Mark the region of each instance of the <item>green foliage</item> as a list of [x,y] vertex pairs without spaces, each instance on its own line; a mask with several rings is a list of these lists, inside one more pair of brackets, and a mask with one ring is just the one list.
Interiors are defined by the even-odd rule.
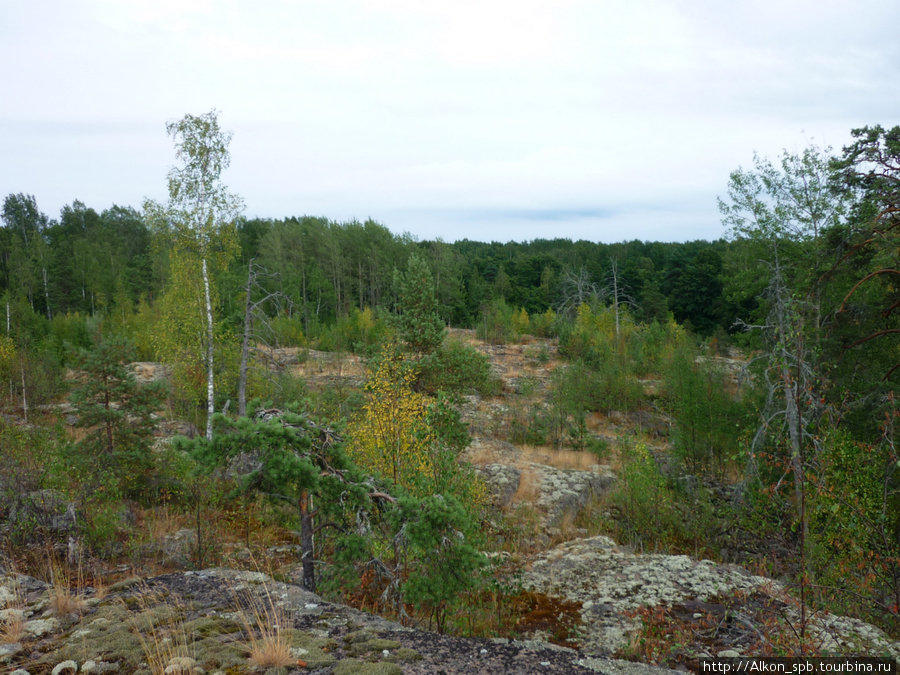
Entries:
[[729,386],[725,373],[708,357],[699,360],[697,350],[685,344],[674,353],[666,367],[663,388],[664,406],[675,422],[673,439],[675,454],[692,473],[708,472],[721,476],[729,466],[741,433],[753,422],[746,405],[738,401],[728,392]]
[[598,409],[603,405],[602,396],[602,381],[596,372],[591,371],[583,361],[578,361],[566,367],[555,370],[552,377],[549,399],[550,404],[551,438],[556,446],[570,445],[578,449],[583,449],[588,442],[587,413]]
[[871,446],[854,441],[847,432],[838,429],[825,434],[821,439],[816,472],[809,475],[812,489],[808,502],[811,538],[811,569],[814,584],[836,590],[838,603],[846,610],[890,629],[900,627],[900,543],[894,535],[900,530],[900,458],[891,440]]
[[697,557],[703,554],[702,548],[709,539],[709,534],[715,527],[711,505],[703,492],[698,489],[693,495],[685,494],[673,488],[662,473],[656,460],[646,447],[640,444],[629,448],[620,442],[620,453],[625,454],[616,489],[608,496],[606,505],[616,511],[616,518],[611,524],[616,542],[640,547],[642,551],[689,553]]
[[394,282],[398,298],[399,316],[397,320],[399,336],[411,350],[421,353],[431,353],[444,341],[445,327],[439,313],[434,283],[431,272],[425,260],[416,254],[412,254],[408,261],[407,271],[403,274],[395,270]]
[[532,314],[530,318],[530,325],[532,334],[537,337],[552,338],[558,336],[558,316],[549,306],[545,312],[538,314]]
[[332,326],[317,326],[309,336],[316,338],[316,347],[322,351],[339,351],[350,352],[372,357],[393,335],[394,331],[382,312],[373,312],[368,306],[362,310],[353,307],[348,316],[339,317]]
[[[46,490],[69,492],[72,483],[67,464],[67,444],[60,428],[46,428],[38,426],[20,426],[12,424],[0,416],[0,500],[0,519],[5,519],[9,514],[9,509],[28,496]],[[5,532],[6,541],[14,545],[54,539],[50,527],[50,518],[43,519],[40,511],[35,511],[35,517],[21,518],[14,522],[7,521],[8,528]]]
[[487,561],[466,539],[465,533],[473,528],[467,511],[451,496],[434,495],[419,501],[402,499],[391,513],[394,531],[402,532],[415,564],[402,587],[402,593],[404,600],[427,612],[435,622],[438,632],[445,632],[448,610],[470,589],[477,583],[479,570]]
[[92,344],[87,324],[86,317],[78,313],[68,313],[64,314],[56,314],[50,322],[50,331],[44,346],[54,354],[61,364],[65,365],[72,349],[85,349],[90,348]]
[[637,331],[631,335],[626,343],[626,351],[636,375],[656,375],[663,371],[667,363],[678,349],[682,348],[690,343],[689,335],[671,318],[665,322],[654,321],[643,326]]
[[[521,316],[514,307],[508,305],[504,298],[495,298],[483,309],[481,317],[476,326],[476,334],[479,339],[491,344],[499,345],[517,342],[520,336],[517,328],[522,326]],[[518,313],[519,319],[516,319]]]
[[409,363],[397,349],[388,346],[367,372],[366,402],[348,427],[351,455],[360,466],[417,498],[438,494],[453,494],[475,511],[485,503],[486,488],[470,467],[458,462],[458,451],[469,442],[457,415],[445,397],[433,399],[412,389],[417,377],[415,365]]
[[100,481],[114,477],[113,481],[129,496],[136,496],[145,491],[147,480],[154,470],[150,448],[154,425],[152,415],[161,405],[165,394],[162,382],[139,386],[125,365],[133,359],[133,348],[124,338],[108,337],[97,342],[91,351],[81,350],[74,356],[75,366],[84,372],[83,379],[73,389],[70,400],[78,416],[78,426],[86,430],[86,434],[75,446],[77,461],[89,466]]
[[499,381],[492,373],[489,358],[475,348],[460,341],[451,339],[445,341],[432,352],[423,356],[417,363],[419,374],[416,386],[425,392],[434,393],[441,391],[452,393],[468,393],[474,391],[486,396],[495,395],[499,390]]
[[291,316],[285,313],[280,313],[268,320],[273,336],[275,344],[281,347],[303,347],[308,346],[304,335],[303,326],[301,318],[296,316]]

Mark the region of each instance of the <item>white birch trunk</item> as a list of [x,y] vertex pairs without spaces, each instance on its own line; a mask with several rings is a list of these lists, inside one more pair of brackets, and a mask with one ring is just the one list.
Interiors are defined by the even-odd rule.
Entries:
[[208,415],[206,429],[206,436],[209,441],[213,440],[214,391],[214,372],[213,349],[214,345],[213,322],[208,271],[206,258],[202,258],[202,272],[205,294],[207,325],[207,369],[208,373],[207,390],[207,398],[208,396],[207,409]]
[[22,388],[23,414],[25,423],[28,424],[28,407],[26,391],[26,382],[25,378],[24,361],[20,355],[20,369]]
[[42,269],[43,284],[45,296],[46,309],[48,321],[52,319],[49,295],[47,270],[45,266]]

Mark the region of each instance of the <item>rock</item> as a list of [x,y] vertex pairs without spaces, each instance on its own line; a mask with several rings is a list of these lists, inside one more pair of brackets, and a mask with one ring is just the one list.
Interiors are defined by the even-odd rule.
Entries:
[[79,672],[86,674],[96,674],[101,675],[104,673],[111,673],[118,672],[119,668],[118,664],[109,662],[89,660],[83,663]]
[[78,667],[74,660],[66,660],[56,665],[51,672],[51,675],[65,675],[77,673]]
[[[704,601],[719,595],[733,592],[760,593],[776,599],[785,593],[784,588],[777,581],[754,575],[734,565],[719,565],[708,560],[698,561],[683,555],[639,555],[622,550],[609,537],[595,537],[567,542],[537,556],[531,563],[531,569],[523,573],[522,582],[526,588],[581,604],[585,653],[607,655],[627,646],[640,626],[639,621],[625,614],[641,607],[688,605],[697,600]],[[841,636],[835,641],[866,653],[886,653],[900,657],[900,643],[891,641],[878,628],[857,620],[822,613],[815,616],[809,630],[821,636]],[[790,607],[786,612],[796,612],[798,616],[788,619],[799,624],[799,612]]]
[[12,496],[6,515],[6,519],[10,526],[20,529],[34,530],[41,529],[55,533],[65,533],[74,529],[77,521],[74,503],[69,501],[60,491],[45,489]]
[[4,663],[8,663],[12,660],[13,656],[22,650],[21,644],[17,643],[0,645],[0,664]]
[[198,539],[195,531],[188,529],[181,529],[174,533],[165,536],[161,544],[161,551],[166,558],[172,561],[181,563],[191,558],[198,544]]
[[170,374],[170,368],[164,364],[152,362],[135,362],[128,365],[127,367],[138,383],[144,384],[167,379]]
[[484,479],[494,499],[494,503],[504,508],[510,504],[520,485],[521,473],[516,467],[500,464],[489,464],[478,468],[478,472]]
[[60,627],[60,620],[53,618],[48,619],[39,619],[26,622],[24,625],[25,632],[32,636],[39,637],[58,631]]
[[615,477],[607,466],[594,466],[591,470],[563,469],[533,463],[529,466],[536,474],[540,483],[540,492],[536,503],[546,515],[545,528],[556,528],[564,523],[574,521],[580,511],[596,497],[608,490],[615,481]]

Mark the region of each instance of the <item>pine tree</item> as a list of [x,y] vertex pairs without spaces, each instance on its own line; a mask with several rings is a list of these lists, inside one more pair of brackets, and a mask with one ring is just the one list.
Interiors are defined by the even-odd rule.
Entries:
[[81,350],[76,354],[75,366],[84,372],[80,383],[71,393],[70,400],[78,416],[77,426],[89,431],[77,444],[80,457],[92,465],[94,475],[110,474],[126,492],[141,491],[140,479],[152,468],[150,448],[154,427],[153,412],[161,406],[165,393],[162,381],[140,386],[125,365],[134,359],[133,347],[123,338],[99,338],[93,350]]

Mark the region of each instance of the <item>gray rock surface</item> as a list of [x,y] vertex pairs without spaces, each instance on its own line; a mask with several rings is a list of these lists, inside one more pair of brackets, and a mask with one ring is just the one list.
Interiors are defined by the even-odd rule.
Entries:
[[484,479],[497,505],[505,509],[518,500],[532,504],[537,507],[545,532],[557,529],[566,522],[572,522],[583,508],[595,498],[611,488],[615,481],[615,475],[607,465],[594,465],[585,469],[561,468],[525,459],[518,447],[503,441],[476,439],[468,451],[468,456],[485,455],[494,461],[475,465],[476,469]]
[[[625,615],[628,610],[708,599],[735,591],[760,592],[775,598],[789,599],[780,583],[767,578],[754,575],[737,566],[717,564],[708,560],[698,561],[683,555],[634,554],[619,547],[610,538],[602,536],[566,542],[537,556],[522,577],[523,585],[527,588],[582,604],[581,612],[584,630],[584,651],[590,654],[610,654],[626,646],[639,628],[638,621]],[[856,619],[820,614],[815,617],[811,630],[818,635],[823,648],[859,650],[863,653],[889,653],[900,658],[900,643],[891,641],[877,628]],[[799,616],[789,604],[785,611],[788,619],[799,623]]]
[[[391,672],[390,662],[398,664],[403,675],[537,674],[602,673],[609,675],[655,675],[667,672],[653,667],[588,657],[579,651],[528,640],[454,638],[405,627],[376,616],[331,603],[295,585],[277,582],[260,572],[214,569],[191,573],[169,574],[139,582],[110,587],[109,595],[80,614],[47,622],[48,631],[28,637],[21,646],[0,649],[0,661],[9,671],[18,667],[44,673],[70,660],[84,672],[140,672],[145,657],[136,629],[151,619],[177,638],[178,632],[191,634],[192,659],[220,671],[232,673],[257,672],[247,661],[247,620],[253,625],[255,614],[270,624],[289,625],[298,656],[305,663],[279,671],[289,675],[311,672],[328,675],[344,662],[340,672],[354,672],[361,659],[384,664],[384,669],[359,672]],[[38,616],[44,608],[48,587],[31,578],[0,578],[0,588],[5,588],[27,614]],[[147,634],[153,640],[167,640],[163,633]],[[181,655],[172,657],[172,661],[189,658]]]

